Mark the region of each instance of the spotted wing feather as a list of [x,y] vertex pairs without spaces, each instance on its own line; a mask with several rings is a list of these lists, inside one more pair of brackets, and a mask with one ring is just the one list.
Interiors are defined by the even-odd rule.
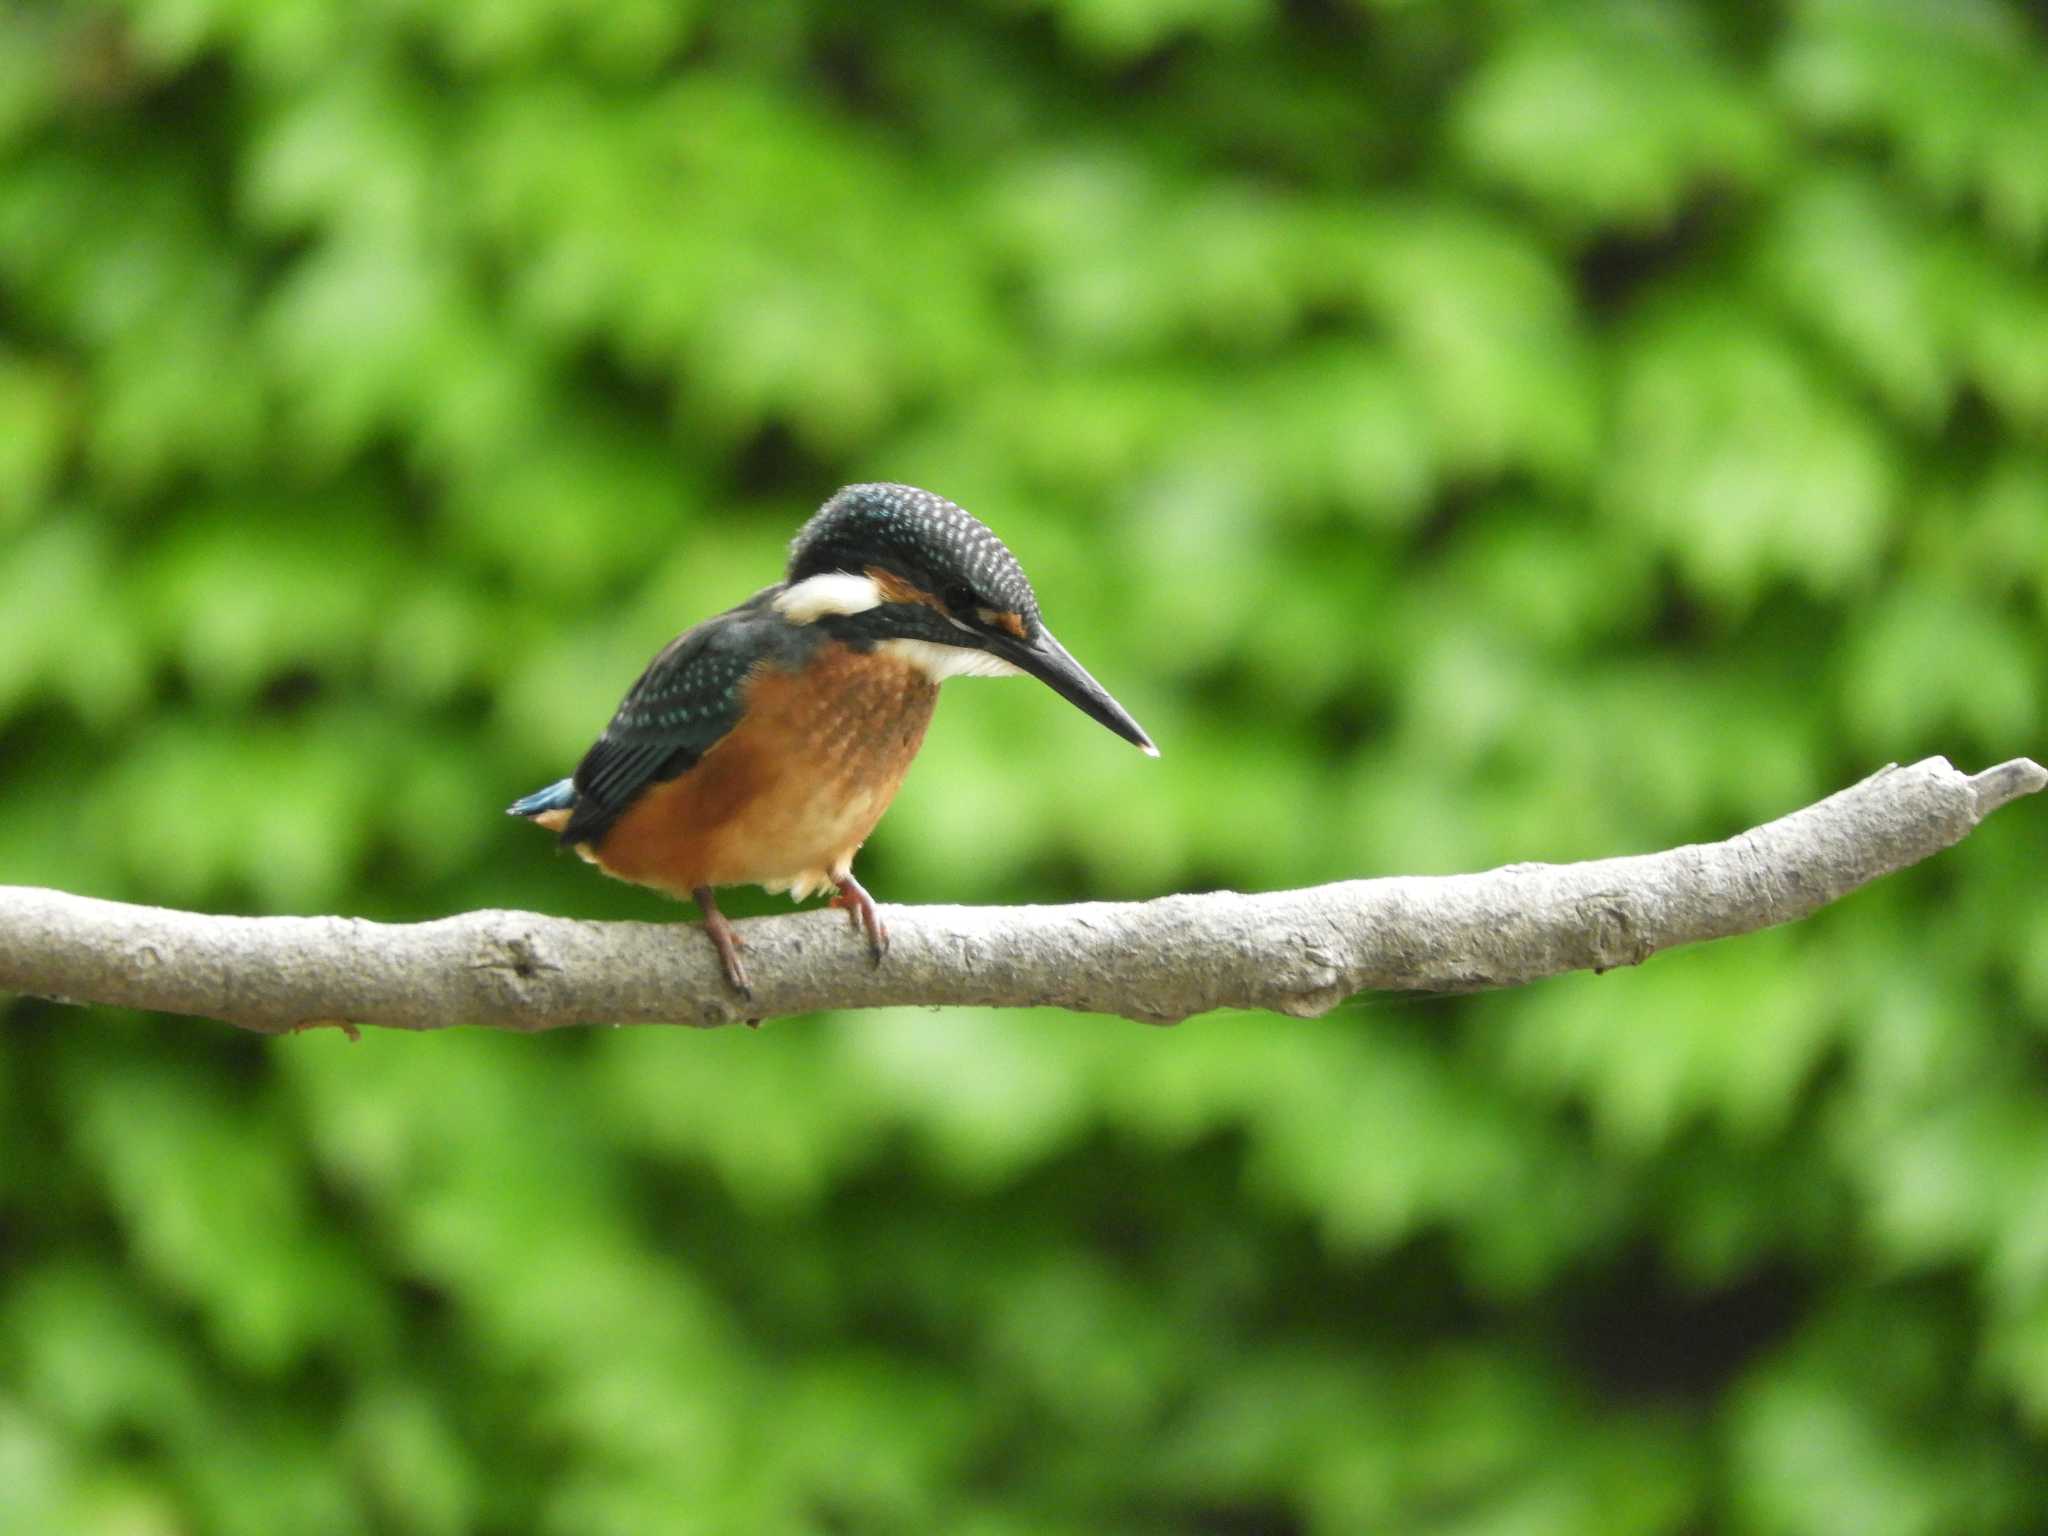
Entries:
[[740,607],[704,622],[676,639],[659,653],[629,690],[603,734],[582,759],[574,773],[575,808],[561,835],[564,844],[600,843],[614,822],[651,786],[686,773],[737,724],[743,710],[746,680],[751,667],[776,650],[774,631],[782,626],[765,604],[776,589],[768,589]]

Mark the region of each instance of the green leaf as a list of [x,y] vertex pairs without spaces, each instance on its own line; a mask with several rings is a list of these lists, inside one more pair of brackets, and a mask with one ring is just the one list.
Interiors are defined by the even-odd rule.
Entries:
[[11,1296],[4,1319],[12,1356],[23,1362],[23,1384],[43,1408],[81,1442],[135,1429],[163,1439],[177,1436],[200,1415],[204,1393],[194,1360],[173,1331],[173,1320],[146,1307],[130,1281],[116,1272],[75,1262],[45,1265]]
[[419,1536],[455,1536],[476,1528],[479,1469],[458,1439],[429,1388],[394,1380],[376,1385],[351,1407],[346,1438],[361,1481],[371,1490],[394,1529]]
[[1873,755],[1906,754],[1913,744],[1935,742],[1943,727],[1958,726],[1978,740],[1996,744],[2024,739],[2038,720],[2036,664],[2024,631],[2015,620],[1969,595],[1930,586],[1900,587],[1873,604],[1853,628],[1845,651],[1842,708],[1851,732]]
[[1738,1141],[1754,1145],[1782,1132],[1843,1026],[1814,967],[1798,965],[1793,935],[1751,935],[1743,947],[1721,946],[1657,958],[1619,987],[1612,978],[1573,977],[1544,988],[1519,1013],[1505,1046],[1518,1079],[1581,1099],[1601,1132],[1621,1151],[1639,1155],[1683,1135],[1700,1116],[1710,1117]]
[[1225,37],[1252,31],[1269,15],[1268,0],[1040,0],[1041,5],[1056,15],[1066,33],[1084,50],[1113,60],[1126,59],[1170,42],[1186,32]]
[[1678,6],[1659,9],[1598,4],[1541,12],[1516,27],[1464,87],[1452,121],[1457,145],[1475,168],[1580,226],[1610,223],[1651,229],[1667,223],[1702,182],[1754,185],[1770,176],[1782,153],[1777,125],[1760,103],[1714,55],[1699,19]]
[[1901,414],[1922,430],[1937,426],[1950,405],[1959,359],[1939,290],[1940,267],[1932,258],[1926,233],[1872,180],[1835,175],[1812,180],[1789,189],[1763,244],[1760,261],[1787,305],[1837,346]]
[[1891,527],[1897,490],[1893,452],[1870,420],[1782,338],[1718,296],[1702,295],[1681,309],[1671,306],[1628,338],[1619,362],[1616,449],[1603,478],[1601,508],[1618,536],[1648,538],[1706,598],[1738,611],[1753,605],[1773,580],[1791,580],[1824,597],[1856,590],[1872,577]]
[[366,1275],[337,1237],[311,1226],[304,1167],[291,1153],[276,1115],[239,1111],[202,1072],[146,1071],[138,1062],[119,1066],[81,1050],[67,1096],[80,1154],[97,1173],[130,1238],[139,1267],[153,1282],[200,1309],[214,1347],[249,1371],[271,1376],[298,1362],[317,1344],[373,1346],[386,1323]]
[[77,428],[77,402],[59,370],[0,352],[0,531],[15,532],[32,519],[55,484],[63,457],[73,442]]
[[1943,200],[1979,202],[1993,229],[2022,250],[2038,250],[2048,231],[2048,168],[2036,150],[2048,128],[2048,87],[2039,68],[2039,48],[2019,10],[1987,0],[1890,0],[1878,5],[1853,0],[1809,0],[1793,8],[1793,23],[1776,66],[1779,89],[1796,112],[1822,127],[1879,131],[1890,142],[1905,170]]

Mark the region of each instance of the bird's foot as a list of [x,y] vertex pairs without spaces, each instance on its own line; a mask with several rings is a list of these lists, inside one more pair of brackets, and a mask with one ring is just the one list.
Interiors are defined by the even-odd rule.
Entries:
[[716,905],[711,888],[694,889],[692,895],[702,912],[706,931],[716,947],[729,983],[740,996],[752,1000],[752,991],[749,977],[739,952],[745,947],[744,941]]
[[829,900],[829,905],[847,910],[852,923],[866,932],[873,962],[878,965],[886,954],[889,946],[888,933],[876,903],[860,884],[849,873],[833,877],[839,893]]

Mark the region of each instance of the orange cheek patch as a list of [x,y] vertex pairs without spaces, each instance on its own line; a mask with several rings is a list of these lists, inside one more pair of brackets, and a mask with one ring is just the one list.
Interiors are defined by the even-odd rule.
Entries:
[[935,608],[940,606],[936,598],[895,574],[878,568],[870,567],[866,572],[886,603],[918,604]]
[[1027,638],[1024,620],[1021,614],[1007,611],[998,611],[992,612],[985,610],[986,620],[1019,640]]

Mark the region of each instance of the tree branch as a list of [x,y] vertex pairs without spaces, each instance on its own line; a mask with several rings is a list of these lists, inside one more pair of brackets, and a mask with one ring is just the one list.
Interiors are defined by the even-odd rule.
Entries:
[[1971,777],[1937,758],[1888,769],[1814,805],[1720,843],[1570,865],[1517,864],[1477,875],[1367,879],[1270,894],[1177,895],[1141,903],[1009,908],[888,907],[893,947],[879,968],[838,913],[815,911],[743,922],[756,996],[746,1005],[727,990],[713,948],[694,924],[592,923],[511,911],[484,911],[408,926],[339,918],[213,916],[116,903],[34,888],[0,887],[0,991],[214,1017],[262,1033],[343,1021],[423,1030],[466,1024],[530,1031],[588,1022],[722,1024],[746,1017],[890,1005],[1053,1005],[1163,1024],[1218,1007],[1266,1008],[1313,1017],[1361,990],[1460,992],[1515,985],[1572,970],[1637,964],[1663,949],[1788,922],[1959,841],[1993,810],[2048,783],[2043,767],[2020,758]]

